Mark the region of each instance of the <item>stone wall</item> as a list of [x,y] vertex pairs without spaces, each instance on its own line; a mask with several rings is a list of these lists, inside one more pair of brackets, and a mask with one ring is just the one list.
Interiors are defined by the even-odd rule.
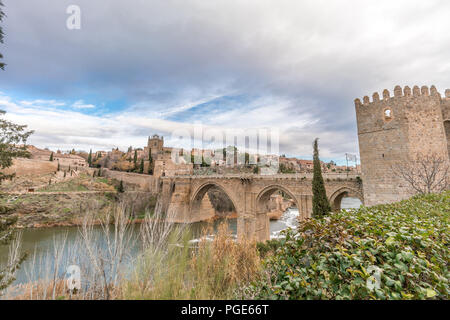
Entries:
[[57,162],[55,161],[52,162],[47,160],[28,159],[24,158],[17,158],[13,160],[13,165],[1,171],[6,174],[10,174],[14,173],[18,176],[35,175],[39,175],[53,173],[57,171]]
[[124,185],[126,190],[138,190],[148,192],[155,194],[158,192],[158,186],[157,181],[158,179],[153,176],[145,174],[131,173],[111,170],[104,168],[100,171],[102,171],[102,176],[113,179],[115,179],[118,181],[122,181]]
[[168,154],[162,158],[154,161],[154,175],[158,177],[163,176],[191,175],[193,172],[193,164],[178,163],[174,163],[171,159],[170,154]]
[[419,155],[434,155],[449,160],[449,154],[446,133],[444,127],[444,115],[447,111],[450,97],[441,98],[435,87],[431,87],[431,93],[427,86],[420,89],[416,86],[411,90],[408,86],[402,90],[398,85],[394,90],[394,97],[391,98],[389,90],[384,90],[382,99],[377,92],[373,94],[372,101],[366,96],[361,103],[360,99],[355,100],[362,174],[362,178],[364,182],[364,197],[365,205],[371,205],[394,202],[410,197],[414,192],[406,182],[394,174],[395,167],[406,164]]

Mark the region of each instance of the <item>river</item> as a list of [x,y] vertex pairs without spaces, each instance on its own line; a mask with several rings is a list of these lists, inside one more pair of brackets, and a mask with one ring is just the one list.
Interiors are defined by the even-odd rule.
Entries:
[[[42,277],[46,270],[44,269],[52,267],[53,261],[46,261],[53,258],[52,253],[55,246],[60,244],[66,235],[66,247],[75,246],[80,237],[78,227],[54,227],[52,228],[26,229],[22,231],[22,250],[30,255],[25,261],[16,275],[16,280],[13,284],[20,284]],[[271,238],[278,238],[280,232],[290,227],[295,227],[297,223],[298,211],[297,209],[292,208],[287,210],[279,220],[275,221],[270,221],[270,230]],[[191,224],[192,238],[191,242],[197,242],[204,228],[209,224],[205,222]],[[341,205],[343,209],[358,208],[361,204],[360,200],[356,198],[343,198]],[[0,246],[0,265],[4,265],[7,260],[8,254],[8,246]],[[227,220],[227,222],[231,233],[236,237],[237,229],[237,223],[236,219]],[[134,246],[129,248],[131,255],[136,255],[138,251],[138,247]],[[139,232],[139,227],[133,226],[132,230],[136,237]],[[94,227],[98,235],[102,235],[101,227]],[[219,220],[214,222],[213,228],[216,228],[222,221]],[[37,265],[41,265],[39,272],[31,269]],[[38,261],[33,261],[34,254]],[[212,233],[209,237],[213,237]]]

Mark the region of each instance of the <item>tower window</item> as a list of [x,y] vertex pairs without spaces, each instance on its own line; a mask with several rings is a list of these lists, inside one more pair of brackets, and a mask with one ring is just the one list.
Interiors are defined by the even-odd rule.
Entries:
[[385,108],[383,112],[383,116],[385,121],[389,121],[392,120],[393,116],[393,113],[391,108]]

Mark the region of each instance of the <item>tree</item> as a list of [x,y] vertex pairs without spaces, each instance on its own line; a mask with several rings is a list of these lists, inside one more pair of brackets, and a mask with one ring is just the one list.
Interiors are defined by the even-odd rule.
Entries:
[[[18,125],[5,120],[0,118],[0,171],[9,167],[13,164],[13,159],[19,157],[28,158],[32,155],[27,151],[26,142],[28,138],[34,131],[26,131],[26,125]],[[0,183],[6,179],[12,179],[14,176],[14,174],[5,174],[2,172],[0,172]],[[0,115],[4,115],[6,111],[0,110]]]
[[121,179],[117,190],[119,193],[123,193],[124,191],[123,181]]
[[134,162],[134,169],[138,168],[137,167],[137,150],[135,150],[133,162]]
[[109,155],[107,155],[104,160],[104,167],[107,168],[108,168],[110,160],[110,159]]
[[90,149],[90,152],[88,156],[88,163],[89,167],[92,167],[92,149]]
[[[2,22],[2,21],[5,16],[5,14],[2,9],[3,5],[1,0],[0,1],[0,22]],[[0,25],[0,43],[4,43],[3,42],[4,35],[2,27]],[[0,69],[4,70],[5,64],[2,62],[0,62]],[[3,59],[3,56],[0,52],[0,59]]]
[[149,148],[149,162],[148,173],[149,175],[153,175],[153,161],[151,152],[151,148]]
[[319,157],[318,142],[318,138],[315,138],[313,146],[314,150],[313,157],[313,179],[312,183],[313,201],[313,216],[317,218],[322,217],[327,214],[331,211],[331,207],[327,197],[324,182],[322,175],[321,167],[321,163]]
[[245,159],[244,157],[245,161],[244,160],[245,164],[245,165],[249,165],[250,155],[248,152],[245,152]]
[[22,254],[19,253],[20,245],[20,238],[15,238],[14,226],[17,221],[17,218],[7,217],[6,218],[0,217],[0,245],[5,245],[11,243],[10,252],[8,259],[8,263],[2,268],[0,268],[0,296],[2,291],[8,287],[15,279],[14,275],[19,268],[23,261],[26,259],[27,255],[26,253]]
[[207,160],[209,160],[209,164],[205,159],[203,153],[202,155],[202,160],[201,167],[210,167],[210,159]]
[[404,181],[417,194],[439,193],[444,191],[450,189],[450,178],[448,177],[450,169],[448,161],[436,154],[430,154],[428,155],[418,155],[412,160],[406,163],[396,164],[391,167],[393,175]]
[[287,174],[292,174],[297,172],[292,168],[287,166],[283,163],[280,163],[279,168],[279,169],[278,173]]
[[53,153],[52,151],[49,159],[49,161],[53,161]]
[[[26,141],[33,131],[25,131],[26,125],[17,125],[0,118],[0,169],[4,169],[11,166],[14,158],[19,157],[25,157],[29,158],[30,154],[27,150],[26,145]],[[0,244],[6,244],[11,243],[11,247],[10,254],[7,265],[2,269],[0,269],[0,292],[9,286],[14,280],[14,274],[26,257],[26,255],[19,255],[19,240],[13,241],[15,236],[14,228],[17,218],[7,216],[10,210],[8,207],[1,206],[0,225]],[[5,179],[12,179],[15,174],[5,174],[0,171],[0,183]],[[5,114],[5,112],[0,110],[0,114]]]
[[141,173],[145,172],[144,171],[144,160],[142,157],[141,159],[139,171]]

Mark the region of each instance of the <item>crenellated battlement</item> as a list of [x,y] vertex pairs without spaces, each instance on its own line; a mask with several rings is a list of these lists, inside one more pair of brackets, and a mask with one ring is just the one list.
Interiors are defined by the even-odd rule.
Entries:
[[[377,102],[384,101],[386,102],[395,99],[407,97],[438,97],[442,99],[441,95],[433,84],[430,88],[428,86],[424,86],[420,87],[415,85],[412,90],[409,86],[405,86],[403,89],[398,85],[394,88],[392,97],[390,91],[386,89],[382,91],[382,98],[380,98],[380,93],[376,92],[372,94],[372,99],[369,98],[369,96],[364,96],[361,103],[361,101],[359,98],[355,99],[355,107],[365,107]],[[446,89],[444,97],[445,100],[450,99],[450,89]]]

